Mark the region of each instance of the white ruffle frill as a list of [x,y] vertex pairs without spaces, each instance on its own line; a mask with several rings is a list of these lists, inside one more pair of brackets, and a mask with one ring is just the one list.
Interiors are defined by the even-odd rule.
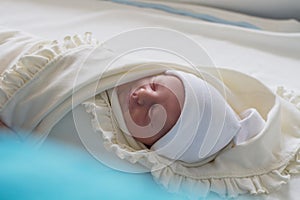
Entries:
[[73,50],[78,50],[78,48],[83,47],[87,45],[98,45],[98,41],[94,40],[90,32],[84,33],[84,38],[78,35],[70,36],[66,36],[63,42],[58,42],[57,40],[51,41],[42,41],[38,42],[25,52],[17,62],[11,67],[3,71],[0,75],[0,108],[1,110],[12,97],[20,90],[28,84],[34,79],[38,77],[39,73],[45,69],[52,63],[56,60]]

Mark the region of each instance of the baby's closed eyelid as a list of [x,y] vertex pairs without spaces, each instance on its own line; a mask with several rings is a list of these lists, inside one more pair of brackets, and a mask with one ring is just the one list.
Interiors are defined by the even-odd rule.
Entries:
[[154,91],[158,90],[157,89],[156,77],[158,76],[153,76],[155,77],[152,77],[149,84],[151,89]]
[[156,83],[152,82],[149,84],[151,89],[154,91],[158,90],[157,89],[157,87]]

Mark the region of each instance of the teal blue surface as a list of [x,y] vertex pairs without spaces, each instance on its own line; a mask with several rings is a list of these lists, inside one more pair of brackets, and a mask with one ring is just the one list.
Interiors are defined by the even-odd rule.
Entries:
[[149,173],[139,174],[131,174],[118,171],[107,167],[94,159],[86,153],[54,141],[48,142],[39,149],[35,148],[31,145],[22,143],[14,142],[11,138],[0,135],[0,199],[3,200],[36,200],[61,199],[65,200],[94,199],[141,199],[145,200],[150,199],[159,199],[168,200],[185,199],[185,198],[167,192],[156,183],[154,181]]

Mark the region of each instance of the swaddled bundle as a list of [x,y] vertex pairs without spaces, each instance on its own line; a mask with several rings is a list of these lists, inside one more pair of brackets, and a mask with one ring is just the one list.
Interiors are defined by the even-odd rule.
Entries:
[[[112,109],[109,103],[109,95],[101,94],[96,97],[96,104],[89,102],[84,102],[93,117],[93,124],[96,130],[101,130],[107,149],[114,152],[121,158],[134,163],[139,163],[149,168],[155,179],[171,191],[175,192],[182,191],[187,194],[199,197],[205,196],[210,192],[215,192],[223,196],[235,197],[240,194],[249,193],[254,194],[269,193],[288,181],[290,173],[298,173],[297,162],[300,138],[299,131],[299,111],[292,105],[283,101],[258,81],[241,73],[223,69],[219,69],[223,79],[227,93],[227,105],[223,104],[233,118],[226,120],[233,124],[232,134],[224,133],[224,137],[209,146],[209,150],[216,149],[208,152],[207,157],[199,157],[199,150],[201,142],[190,145],[179,158],[174,160],[174,151],[176,156],[177,150],[185,146],[181,146],[185,141],[167,138],[163,137],[149,149],[129,135],[120,130],[117,121],[111,113]],[[201,68],[207,73],[214,75],[213,69]],[[169,148],[168,143],[178,144],[178,148]],[[232,111],[240,114],[240,120],[234,119],[236,116]],[[110,121],[111,125],[100,123]],[[173,133],[171,129],[165,136]],[[101,107],[109,108],[105,112]],[[159,144],[166,141],[166,146]],[[158,151],[166,147],[165,151]],[[216,82],[210,84],[216,86]],[[232,110],[226,106],[232,106]],[[285,117],[281,118],[282,112]]]
[[[222,196],[234,197],[240,194],[250,193],[252,194],[267,193],[278,188],[289,179],[291,173],[299,173],[298,151],[300,144],[300,113],[295,106],[279,98],[260,82],[246,75],[232,70],[222,69],[205,68],[197,67],[203,77],[187,66],[178,65],[174,63],[153,63],[137,61],[130,61],[116,65],[112,68],[105,68],[115,56],[112,50],[93,42],[89,38],[69,37],[64,44],[34,40],[29,37],[27,46],[21,50],[21,54],[2,68],[1,87],[1,108],[0,112],[1,120],[10,128],[15,131],[24,129],[37,135],[41,140],[45,138],[55,124],[73,108],[83,104],[90,115],[95,134],[101,134],[104,140],[105,147],[121,158],[137,165],[145,166],[152,174],[155,180],[173,192],[183,192],[189,195],[200,197],[206,196],[210,192],[215,192]],[[137,79],[162,73],[168,73],[181,79],[185,89],[185,104],[182,108],[182,113],[174,127],[149,148],[121,129],[116,116],[110,100],[114,87]],[[197,108],[200,112],[192,113],[193,105],[188,105],[199,98],[204,100],[204,105],[199,100]],[[181,140],[186,134],[181,131],[183,127],[194,128],[185,140]],[[2,38],[21,36],[14,32],[1,34]],[[183,120],[195,120],[200,126],[189,126],[189,122]],[[201,92],[191,92],[195,85],[202,87]],[[120,84],[118,82],[125,73],[130,75]],[[208,115],[210,119],[211,127],[204,120]],[[252,129],[252,122],[260,125]],[[220,119],[225,123],[219,124]],[[217,115],[220,110],[222,115]],[[195,115],[191,118],[190,113]]]
[[[178,77],[182,82],[184,86],[184,91],[185,95],[184,102],[180,117],[170,130],[152,144],[150,149],[161,155],[174,160],[180,160],[189,163],[198,162],[218,152],[234,140],[236,145],[243,142],[259,133],[262,129],[264,125],[264,121],[255,109],[247,109],[242,116],[243,120],[237,115],[226,101],[224,97],[215,88],[205,81],[198,77],[192,74],[180,71],[171,70],[167,70],[164,74]],[[113,91],[111,99],[112,105],[112,109],[121,130],[125,133],[134,136],[128,129],[124,117],[119,101],[120,96],[117,95],[117,87]],[[144,135],[144,137],[150,137],[146,129],[139,129]],[[161,102],[151,101],[153,107]],[[159,118],[161,116],[154,116],[150,119],[155,121],[154,117]],[[152,92],[157,92],[157,88],[154,88]],[[151,113],[151,108],[148,108],[147,112]],[[144,98],[151,98],[150,94]],[[172,101],[166,103],[176,104]],[[167,98],[163,101],[170,101]],[[179,91],[173,91],[175,94]],[[118,88],[120,90],[125,88]],[[137,105],[141,107],[144,105]],[[123,105],[128,106],[129,104]]]

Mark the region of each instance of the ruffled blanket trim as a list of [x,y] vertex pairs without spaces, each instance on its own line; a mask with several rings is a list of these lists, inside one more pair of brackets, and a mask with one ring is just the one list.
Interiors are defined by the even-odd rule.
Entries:
[[288,90],[283,87],[283,86],[279,86],[281,87],[278,87],[276,93],[284,99],[289,102],[295,105],[297,109],[299,109],[300,111],[300,94],[298,94],[294,91],[292,90]]
[[24,87],[32,80],[52,62],[71,50],[90,45],[94,46],[99,44],[99,42],[93,38],[91,32],[86,32],[83,37],[78,35],[70,36],[66,36],[63,42],[61,43],[56,40],[52,41],[48,41],[40,42],[34,45],[19,59],[17,63],[10,68],[5,70],[0,76],[0,109],[2,109],[17,92],[19,90]]
[[[218,194],[222,197],[236,197],[242,194],[267,194],[280,188],[282,184],[286,184],[289,180],[292,173],[300,173],[300,154],[299,150],[293,155],[291,155],[292,159],[287,163],[278,168],[263,174],[259,174],[254,176],[236,177],[208,178],[191,177],[178,173],[175,169],[182,168],[189,168],[176,161],[173,162],[147,149],[135,149],[127,143],[126,145],[118,140],[118,134],[122,134],[116,125],[114,119],[107,95],[103,92],[97,96],[95,101],[82,103],[92,118],[92,124],[95,131],[103,136],[104,140],[104,145],[107,150],[115,153],[119,158],[124,159],[132,163],[138,163],[147,167],[154,177],[154,180],[171,192],[178,193],[183,193],[193,198],[206,197],[210,192],[214,192]],[[288,99],[295,99],[292,101],[297,106],[299,96]]]

